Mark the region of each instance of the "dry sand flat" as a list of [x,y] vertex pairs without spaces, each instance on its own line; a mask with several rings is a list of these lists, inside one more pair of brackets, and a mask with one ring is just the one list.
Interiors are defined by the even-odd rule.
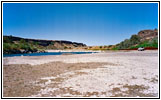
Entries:
[[137,51],[124,52],[121,51],[117,52],[111,52],[92,54],[70,55],[51,56],[27,57],[11,57],[13,58],[8,57],[3,59],[4,63],[3,70],[3,96],[13,96],[20,97],[18,96],[37,97],[44,97],[42,96],[51,97],[157,97],[158,95],[158,51],[145,51],[141,52]]

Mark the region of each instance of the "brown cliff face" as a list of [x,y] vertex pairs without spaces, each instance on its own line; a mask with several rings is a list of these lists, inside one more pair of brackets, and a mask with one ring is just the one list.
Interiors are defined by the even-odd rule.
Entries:
[[8,38],[11,42],[16,43],[18,43],[23,39],[26,43],[31,44],[38,44],[36,46],[39,48],[45,49],[43,48],[50,49],[70,49],[78,47],[86,47],[86,45],[82,43],[73,42],[69,41],[61,40],[47,40],[35,39],[31,39],[23,38],[12,36],[3,36],[3,38]]
[[138,33],[138,35],[141,39],[141,41],[150,40],[151,40],[156,37],[158,37],[158,30],[156,29],[154,30],[143,30]]

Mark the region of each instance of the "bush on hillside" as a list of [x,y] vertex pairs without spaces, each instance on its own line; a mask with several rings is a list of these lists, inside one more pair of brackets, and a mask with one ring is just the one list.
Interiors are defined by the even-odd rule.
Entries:
[[126,39],[120,43],[116,45],[116,47],[114,48],[121,49],[126,49],[136,44],[140,43],[140,37],[137,35],[132,35],[130,39]]
[[140,43],[136,46],[131,46],[130,49],[132,49],[142,47],[146,48],[147,47],[158,48],[158,38],[155,38],[150,41],[145,41]]

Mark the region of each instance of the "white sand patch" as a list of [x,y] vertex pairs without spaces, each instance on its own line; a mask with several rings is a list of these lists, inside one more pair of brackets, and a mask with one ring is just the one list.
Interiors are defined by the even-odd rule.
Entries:
[[[52,77],[44,77],[37,80],[33,82],[29,82],[31,83],[35,85],[35,86],[39,86],[43,88],[44,87],[46,88],[40,90],[40,92],[39,90],[37,94],[29,96],[30,97],[41,97],[43,95],[50,95],[51,93],[51,96],[53,92],[59,89],[59,87],[55,88],[56,87],[52,87],[49,85],[56,83],[60,83],[57,81],[53,81],[53,79],[62,78],[62,79],[66,79],[72,76],[73,75],[75,75],[75,72],[66,72],[66,73],[55,76],[57,77],[50,76]],[[43,83],[39,83],[43,80],[47,81]],[[63,94],[60,96],[66,96],[69,94]],[[58,96],[59,98],[59,95]]]
[[82,97],[82,95],[75,95],[68,93],[63,94],[57,95],[57,97]]
[[[100,62],[113,63],[117,65],[106,65],[102,67],[95,69],[85,69],[71,72],[67,72],[63,74],[59,75],[55,77],[41,78],[41,80],[46,79],[47,83],[43,85],[47,88],[40,91],[38,95],[35,96],[39,96],[42,94],[48,94],[48,96],[61,88],[70,88],[71,90],[80,92],[83,95],[78,95],[67,93],[58,94],[58,96],[83,96],[89,93],[97,92],[99,94],[97,95],[89,95],[92,96],[107,97],[122,93],[122,95],[126,95],[126,93],[125,92],[129,90],[128,85],[129,87],[136,86],[145,87],[146,89],[141,90],[138,92],[145,94],[155,94],[156,97],[158,93],[158,58],[157,51],[147,51],[143,52],[126,52],[106,53],[102,53],[86,55],[81,55],[61,56],[60,58],[55,59],[58,61],[62,61],[67,63],[94,62]],[[57,78],[63,78],[63,79],[56,88],[52,88],[49,86],[55,83],[55,82],[50,80],[52,79],[56,79]],[[111,93],[115,89],[119,89],[115,93]],[[79,76],[78,72],[83,72],[87,74],[80,74]],[[135,95],[138,96],[140,95]]]
[[[38,86],[42,87],[43,89],[40,90],[40,92],[39,90],[37,94],[29,96],[30,97],[41,97],[43,95],[50,95],[50,93],[51,93],[58,89],[59,88],[51,88],[47,85],[53,84],[51,83],[55,83],[50,80],[52,79],[56,79],[56,77],[43,77],[45,78],[40,78],[40,79],[33,82],[30,83],[32,83],[36,86]],[[46,80],[46,82],[42,83],[38,83],[42,81],[41,80]],[[44,89],[43,87],[45,87]]]
[[[57,76],[58,77],[50,77],[40,78],[43,79],[47,79],[48,81],[48,83],[52,84],[54,82],[49,81],[51,79],[62,78],[66,79],[61,83],[59,84],[58,88],[54,88],[46,87],[46,88],[41,90],[37,95],[33,95],[36,96],[40,96],[40,94],[49,94],[55,91],[59,90],[59,88],[69,88],[73,90],[73,91],[77,91],[81,93],[83,95],[74,95],[69,93],[57,95],[63,97],[63,96],[76,97],[74,96],[78,97],[82,96],[87,93],[98,92],[98,95],[96,96],[103,97],[107,97],[115,95],[109,91],[113,90],[115,88],[119,88],[120,90],[121,91],[116,91],[115,94],[118,94],[123,93],[121,94],[125,95],[127,94],[121,92],[127,91],[128,91],[128,88],[122,86],[129,84],[127,85],[135,85],[149,87],[149,89],[142,91],[141,92],[145,94],[153,93],[158,93],[157,88],[158,90],[158,84],[156,83],[151,83],[148,81],[152,78],[151,75],[153,76],[150,70],[144,70],[143,72],[141,68],[135,68],[135,70],[133,70],[129,69],[124,66],[112,66],[106,65],[101,68],[93,69],[88,69],[80,70],[72,72],[68,72]],[[76,75],[77,72],[84,72],[89,74]],[[102,94],[102,92],[107,92],[104,94]],[[148,80],[143,79],[146,77]],[[97,95],[93,95],[91,96],[95,96]],[[50,84],[45,84],[48,85]]]
[[[120,88],[121,91],[127,91],[129,89],[127,88],[123,88],[124,85],[135,86],[135,85],[149,87],[149,89],[143,91],[144,95],[145,94],[153,93],[152,94],[158,93],[158,83],[149,82],[150,78],[151,79],[155,77],[157,79],[156,75],[158,74],[157,68],[152,68],[155,66],[150,66],[150,61],[145,63],[143,63],[147,60],[145,58],[144,61],[140,62],[130,61],[125,64],[123,65],[125,66],[110,66],[108,65],[103,67],[105,68],[89,69],[81,70],[81,72],[88,72],[88,74],[77,76],[70,79],[64,81],[60,86],[65,88],[68,87],[72,87],[73,90],[81,92],[83,94],[89,92],[96,92],[100,93],[103,92],[107,92],[106,96],[112,96],[108,92],[114,88]],[[157,63],[152,63],[156,65],[157,67]],[[118,95],[120,92],[120,91],[118,91]],[[145,78],[148,79],[148,80],[145,80]],[[143,58],[139,59],[142,60],[142,59]],[[128,60],[129,59],[125,60],[128,61]],[[115,94],[117,94],[116,92]]]
[[31,97],[41,97],[43,95],[52,95],[52,91],[53,92],[57,90],[57,88],[50,88],[46,87],[45,89],[41,89],[38,93],[39,94],[28,96]]

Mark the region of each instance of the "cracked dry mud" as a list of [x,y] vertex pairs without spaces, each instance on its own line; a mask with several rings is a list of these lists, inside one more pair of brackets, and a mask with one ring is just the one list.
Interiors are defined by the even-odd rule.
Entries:
[[[112,52],[92,54],[78,55],[66,55],[60,56],[54,57],[56,56],[49,56],[50,60],[46,57],[24,57],[26,58],[18,57],[13,58],[15,59],[9,58],[3,58],[8,61],[3,65],[3,96],[6,97],[158,97],[158,51],[146,51],[142,52],[132,51],[129,52]],[[32,64],[29,59],[34,60],[41,63],[41,59],[46,59],[43,64],[38,64],[32,61]],[[21,64],[25,59],[29,63]],[[11,63],[14,62],[14,64]]]

